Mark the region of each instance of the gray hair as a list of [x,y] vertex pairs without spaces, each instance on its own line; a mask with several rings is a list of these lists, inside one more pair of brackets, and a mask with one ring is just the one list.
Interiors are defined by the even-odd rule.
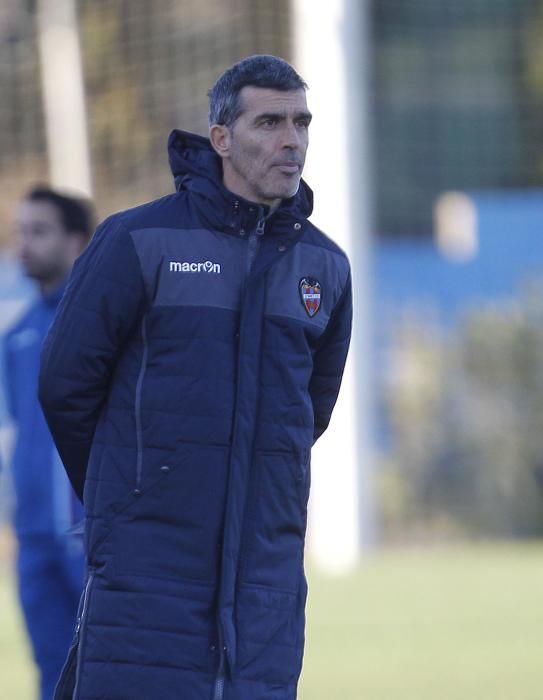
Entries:
[[242,113],[242,108],[239,97],[241,90],[247,86],[251,86],[286,91],[305,89],[309,87],[288,62],[278,57],[270,55],[252,55],[235,64],[224,72],[208,92],[209,102],[209,125],[220,124],[230,127]]

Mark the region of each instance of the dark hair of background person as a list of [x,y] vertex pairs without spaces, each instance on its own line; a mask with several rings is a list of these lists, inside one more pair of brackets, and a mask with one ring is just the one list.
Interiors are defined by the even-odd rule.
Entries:
[[90,239],[96,224],[94,210],[90,201],[83,198],[75,197],[63,194],[44,185],[37,185],[32,187],[23,199],[29,201],[47,201],[56,207],[60,215],[63,226],[67,234],[72,234],[74,233],[83,234],[86,239]]
[[209,125],[218,124],[230,127],[242,113],[239,95],[242,89],[249,86],[286,91],[302,89],[306,90],[308,86],[289,63],[283,59],[270,55],[254,55],[246,58],[235,64],[221,75],[213,86],[208,92],[209,102]]

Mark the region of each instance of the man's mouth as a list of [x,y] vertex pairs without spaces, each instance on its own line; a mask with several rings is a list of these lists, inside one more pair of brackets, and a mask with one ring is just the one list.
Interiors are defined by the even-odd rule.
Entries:
[[279,163],[275,165],[287,174],[298,174],[302,166],[298,163],[293,161],[288,161]]

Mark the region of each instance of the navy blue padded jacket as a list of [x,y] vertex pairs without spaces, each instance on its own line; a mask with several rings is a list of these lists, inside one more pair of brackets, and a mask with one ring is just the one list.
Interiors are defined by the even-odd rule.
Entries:
[[312,208],[312,193],[302,181],[299,192],[273,212],[235,196],[223,187],[221,164],[206,138],[174,130],[168,143],[177,193],[110,217],[99,227],[85,253],[78,259],[43,350],[39,392],[43,409],[70,479],[85,503],[88,576],[73,644],[55,697],[82,700],[294,700],[302,662],[306,587],[303,565],[310,450],[317,437],[326,429],[339,391],[351,330],[351,291],[349,263],[343,251],[307,220]]

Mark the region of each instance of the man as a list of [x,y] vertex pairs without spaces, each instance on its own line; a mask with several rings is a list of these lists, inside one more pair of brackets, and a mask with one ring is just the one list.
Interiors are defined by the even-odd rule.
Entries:
[[252,56],[225,71],[210,92],[210,139],[174,130],[168,148],[178,193],[109,218],[101,225],[76,267],[42,354],[40,395],[49,424],[75,489],[84,499],[87,518],[86,539],[89,573],[77,636],[57,688],[56,698],[107,698],[111,700],[294,700],[302,661],[306,589],[303,562],[310,447],[328,424],[340,384],[350,336],[351,300],[349,264],[343,252],[308,221],[313,196],[301,179],[311,117],[306,104],[305,83],[287,62],[272,56]]
[[45,187],[30,190],[17,208],[16,223],[19,256],[27,275],[38,283],[40,296],[5,337],[6,387],[8,407],[18,429],[12,465],[15,500],[14,526],[18,542],[17,572],[20,599],[35,658],[40,674],[41,698],[50,700],[69,647],[84,579],[84,561],[82,543],[66,532],[82,515],[82,509],[71,488],[43,416],[37,397],[40,352],[42,343],[64,289],[66,276],[87,242],[92,230],[91,212],[87,204]]

